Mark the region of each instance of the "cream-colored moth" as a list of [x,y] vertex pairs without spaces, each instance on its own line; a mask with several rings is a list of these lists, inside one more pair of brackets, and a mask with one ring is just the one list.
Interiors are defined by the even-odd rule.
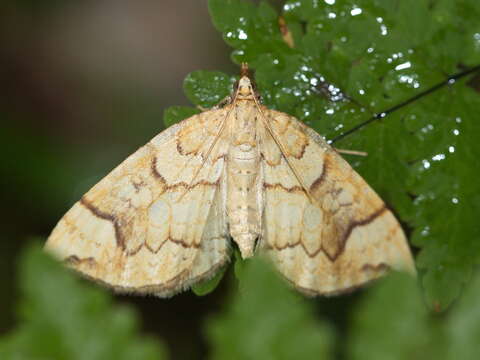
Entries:
[[269,109],[262,105],[252,86],[247,67],[243,65],[240,80],[226,104],[202,112],[166,129],[129,157],[82,197],[61,219],[47,241],[46,248],[83,275],[121,292],[148,293],[163,297],[172,295],[212,276],[229,261],[232,241],[237,244],[244,259],[261,252],[272,261],[280,273],[298,290],[309,295],[331,295],[348,291],[379,277],[391,268],[415,273],[414,263],[404,234],[398,222],[379,197],[357,173],[313,130],[287,114]]

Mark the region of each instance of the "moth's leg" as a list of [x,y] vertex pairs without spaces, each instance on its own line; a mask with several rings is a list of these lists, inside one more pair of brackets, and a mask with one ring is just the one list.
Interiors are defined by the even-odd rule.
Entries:
[[231,95],[229,95],[224,98],[217,104],[211,109],[218,109],[223,107],[228,104],[232,103],[233,99]]
[[226,105],[231,103],[232,101],[232,97],[229,95],[228,95],[218,103],[211,108],[206,108],[199,105],[196,106],[196,108],[202,111],[202,112],[210,110],[215,110],[221,108]]
[[338,153],[351,155],[362,156],[367,156],[368,154],[367,152],[351,150],[348,150],[335,148],[333,149],[338,152]]

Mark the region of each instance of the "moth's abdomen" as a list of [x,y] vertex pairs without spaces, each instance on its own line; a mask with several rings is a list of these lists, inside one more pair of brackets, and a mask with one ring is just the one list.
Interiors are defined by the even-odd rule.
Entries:
[[260,234],[260,212],[257,199],[257,190],[260,158],[254,134],[250,133],[241,132],[234,134],[235,140],[228,152],[227,171],[227,213],[229,224],[230,234],[239,247],[243,258],[252,256],[256,240]]

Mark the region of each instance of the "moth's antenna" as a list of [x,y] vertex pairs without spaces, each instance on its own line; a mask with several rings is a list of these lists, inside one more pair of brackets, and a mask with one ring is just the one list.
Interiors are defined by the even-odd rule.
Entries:
[[[252,86],[251,90],[252,92],[252,97],[261,116],[260,116],[265,126],[279,148],[284,158],[300,185],[303,189],[312,204],[316,202],[307,187],[304,183],[298,171],[295,167],[290,161],[288,157],[288,153],[285,147],[278,136],[270,125],[263,112],[261,108]],[[250,79],[248,64],[243,62],[241,65],[241,76],[246,76]]]
[[248,63],[244,62],[242,63],[241,64],[240,73],[240,77],[247,76],[245,77],[251,78],[250,73],[249,66],[248,68]]
[[[193,176],[188,186],[186,187],[184,192],[180,196],[177,200],[177,202],[181,200],[186,194],[192,186],[196,178],[205,164],[214,148],[222,134],[226,126],[227,120],[231,113],[235,107],[236,102],[239,89],[237,87],[234,94],[231,108],[229,109],[220,126],[220,128],[208,150],[203,159],[202,164],[198,167]],[[246,67],[246,71],[248,71],[248,64],[242,63],[242,70],[244,64]]]
[[288,157],[288,153],[285,147],[278,136],[270,125],[263,112],[255,96],[253,98],[259,112],[261,116],[260,116],[265,126],[275,142],[279,148],[285,160],[292,171],[297,180],[312,204],[315,204],[316,202],[309,190],[303,181],[298,171],[295,167],[290,161]]

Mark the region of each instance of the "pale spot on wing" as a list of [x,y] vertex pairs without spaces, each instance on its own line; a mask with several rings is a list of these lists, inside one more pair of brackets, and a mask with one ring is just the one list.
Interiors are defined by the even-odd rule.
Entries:
[[150,206],[149,211],[149,218],[151,225],[158,227],[162,227],[163,226],[170,221],[171,217],[171,212],[170,205],[164,200],[161,199],[156,201]]
[[323,196],[321,204],[323,210],[327,211],[328,212],[335,213],[339,208],[339,204],[337,200],[332,193],[328,193]]
[[285,140],[285,144],[284,144],[289,155],[293,156],[295,158],[301,158],[303,155],[306,147],[308,143],[307,137],[302,133],[296,129],[292,129],[286,133]]
[[318,251],[321,246],[321,228],[324,221],[323,217],[323,213],[318,207],[308,203],[304,212],[303,217],[303,227],[302,242],[306,249],[309,254],[312,254]]
[[305,230],[309,231],[310,232],[314,231],[318,231],[321,226],[323,222],[323,212],[316,206],[310,203],[308,203],[305,209],[304,214],[303,223]]
[[279,190],[278,192],[274,192],[277,197],[277,202],[275,202],[275,206],[266,213],[270,211],[273,213],[274,223],[277,229],[275,230],[276,236],[276,246],[283,247],[287,244],[290,244],[296,242],[300,235],[302,216],[302,204],[304,195],[301,193],[291,192],[287,192],[284,190]]
[[[190,219],[191,212],[197,213],[199,205],[198,203],[198,192],[195,190],[188,192],[188,195],[185,195],[181,202],[176,202],[174,199],[171,203],[172,213],[172,219],[176,225],[188,225],[188,222]],[[179,197],[183,194],[181,189],[180,191],[176,192],[172,198]],[[194,196],[195,191],[197,194]]]
[[158,200],[151,205],[148,211],[149,222],[148,235],[146,242],[150,249],[154,252],[158,252],[159,249],[168,238],[170,234],[171,212],[170,205],[166,201],[162,200]]
[[352,204],[354,200],[352,193],[353,192],[346,190],[340,192],[337,198],[337,200],[340,206],[345,206],[352,205]]
[[274,112],[273,114],[268,117],[271,121],[272,125],[276,131],[278,135],[283,135],[287,128],[290,122],[290,118],[287,114],[278,112]]

